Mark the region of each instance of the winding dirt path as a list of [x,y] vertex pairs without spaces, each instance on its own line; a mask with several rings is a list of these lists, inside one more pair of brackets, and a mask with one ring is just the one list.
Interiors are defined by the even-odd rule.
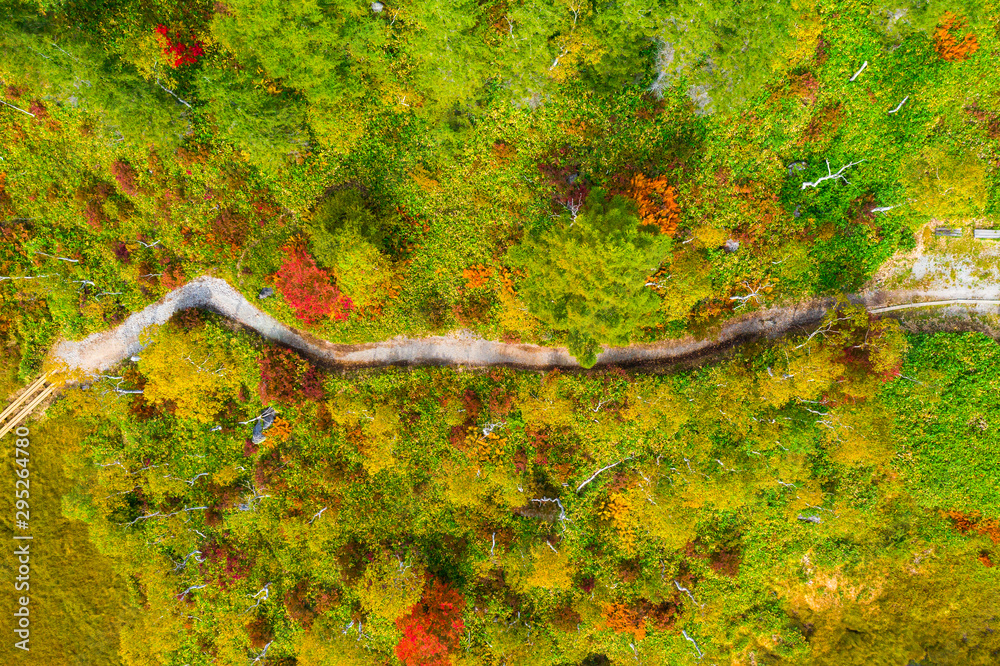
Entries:
[[[578,363],[564,348],[525,344],[510,344],[483,339],[469,332],[415,339],[401,336],[385,341],[367,344],[335,344],[319,339],[280,322],[260,310],[224,280],[204,275],[171,292],[159,301],[132,315],[116,328],[93,334],[80,341],[59,341],[49,355],[55,365],[66,367],[76,375],[97,375],[142,350],[141,336],[150,326],[165,324],[175,312],[194,307],[210,310],[248,327],[265,337],[293,348],[322,363],[344,367],[403,365],[510,366],[533,369],[578,368]],[[835,300],[827,297],[786,307],[755,311],[726,323],[715,338],[701,339],[687,337],[625,347],[608,347],[599,355],[596,367],[650,365],[677,362],[753,339],[774,338],[793,329],[817,322]],[[984,289],[949,288],[931,291],[904,291],[867,293],[852,297],[853,301],[875,313],[930,306],[963,304],[976,306],[1000,304],[1000,286]]]

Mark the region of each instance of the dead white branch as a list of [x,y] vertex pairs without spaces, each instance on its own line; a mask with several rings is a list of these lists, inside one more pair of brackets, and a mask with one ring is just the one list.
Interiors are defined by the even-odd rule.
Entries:
[[816,188],[821,183],[827,180],[835,179],[839,179],[848,184],[850,184],[846,177],[842,175],[845,169],[852,167],[865,161],[864,159],[857,162],[852,162],[843,166],[835,173],[832,172],[828,160],[826,162],[828,169],[828,175],[820,178],[813,182],[804,182],[800,189],[804,190],[810,187]]
[[612,468],[631,458],[630,456],[617,462],[600,469],[596,472],[579,486],[576,490],[577,494],[587,485],[596,478],[599,474]]
[[4,104],[4,105],[19,111],[25,114],[34,118],[35,114],[29,112],[14,105],[8,103],[0,99],[0,103]]
[[849,82],[853,82],[868,66],[868,61],[865,61],[861,67],[857,71],[849,80]]
[[898,112],[902,107],[908,99],[909,96],[906,96],[894,109],[888,112],[890,114],[894,114]]
[[684,592],[694,604],[700,608],[704,608],[704,604],[699,604],[695,599],[693,595],[687,587],[681,585],[676,579],[673,582],[678,591]]
[[883,207],[879,207],[873,208],[871,212],[873,213],[886,212],[891,210],[897,207],[901,206],[901,203],[896,205],[889,206]]
[[695,640],[685,633],[687,632],[682,629],[682,634],[685,639],[692,643],[698,655],[699,660],[703,658],[703,654],[699,648]]

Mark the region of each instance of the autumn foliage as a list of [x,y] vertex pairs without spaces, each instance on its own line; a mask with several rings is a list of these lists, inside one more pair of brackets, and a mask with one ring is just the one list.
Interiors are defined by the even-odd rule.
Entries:
[[319,369],[288,348],[272,346],[265,349],[258,361],[261,373],[261,381],[258,388],[261,399],[265,404],[275,401],[291,404],[304,399],[318,401],[323,397],[322,378]]
[[181,40],[183,34],[179,31],[171,32],[165,25],[159,24],[156,29],[163,41],[163,51],[172,67],[177,68],[183,65],[197,63],[199,57],[204,54],[202,42],[192,39],[188,45]]
[[675,233],[680,217],[680,209],[676,199],[676,189],[668,184],[665,177],[650,178],[638,173],[630,182],[631,188],[628,193],[638,204],[640,217],[644,225],[654,225],[660,228],[661,233],[668,235]]
[[617,633],[629,633],[638,641],[646,637],[647,630],[647,622],[658,630],[667,630],[676,622],[677,608],[672,602],[665,602],[655,605],[646,599],[642,599],[633,604],[613,603],[604,607],[602,614],[607,627]]
[[960,40],[956,36],[965,26],[964,19],[946,11],[940,23],[935,30],[934,35],[935,49],[942,59],[950,62],[961,61],[973,55],[980,48],[974,33],[966,33]]
[[121,160],[117,160],[111,164],[111,172],[123,193],[129,196],[133,196],[137,194],[136,181],[136,171],[128,162]]
[[947,511],[947,516],[952,522],[955,528],[960,532],[967,535],[973,532],[982,535],[987,536],[996,544],[1000,544],[1000,521],[993,519],[983,519],[979,514],[967,514],[955,510]]
[[493,269],[485,267],[481,264],[477,264],[463,270],[463,277],[467,280],[466,289],[474,289],[484,286],[493,273]]
[[296,317],[307,324],[313,324],[325,317],[329,316],[338,321],[346,320],[353,307],[352,300],[341,293],[333,283],[330,275],[324,270],[318,267],[312,257],[301,248],[287,248],[286,258],[275,277],[275,284],[287,302],[295,311]]
[[405,634],[395,648],[396,657],[407,666],[450,666],[448,651],[456,646],[465,627],[462,616],[466,601],[460,592],[435,579],[426,586],[423,597],[411,610],[409,614],[398,619],[396,625]]

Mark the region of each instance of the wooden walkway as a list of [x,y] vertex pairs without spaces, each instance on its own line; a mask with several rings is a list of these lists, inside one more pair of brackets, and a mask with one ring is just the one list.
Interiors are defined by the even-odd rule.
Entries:
[[58,383],[48,381],[52,373],[46,373],[29,385],[0,415],[0,438],[21,424],[33,410],[43,402],[59,387]]

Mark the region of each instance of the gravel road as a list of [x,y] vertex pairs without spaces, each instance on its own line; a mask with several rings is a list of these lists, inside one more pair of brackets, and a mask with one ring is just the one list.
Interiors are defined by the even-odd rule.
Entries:
[[[261,311],[224,280],[204,275],[173,291],[161,300],[130,316],[116,328],[93,334],[80,341],[59,341],[50,356],[54,363],[84,375],[94,375],[107,370],[142,350],[141,336],[150,326],[165,324],[176,311],[194,307],[213,311],[250,328],[265,337],[293,348],[325,364],[344,367],[399,365],[508,366],[540,369],[580,367],[565,348],[525,344],[510,344],[484,339],[468,332],[416,339],[401,336],[376,343],[354,345],[330,343],[281,323]],[[596,367],[616,365],[627,366],[668,363],[689,358],[748,339],[776,337],[792,329],[817,322],[835,300],[827,297],[789,306],[755,311],[729,321],[714,338],[702,339],[688,337],[625,347],[608,347],[599,355]],[[1000,289],[996,288],[963,289],[959,287],[926,291],[875,292],[853,296],[852,300],[876,313],[928,306],[966,304],[974,307],[1000,304]]]

